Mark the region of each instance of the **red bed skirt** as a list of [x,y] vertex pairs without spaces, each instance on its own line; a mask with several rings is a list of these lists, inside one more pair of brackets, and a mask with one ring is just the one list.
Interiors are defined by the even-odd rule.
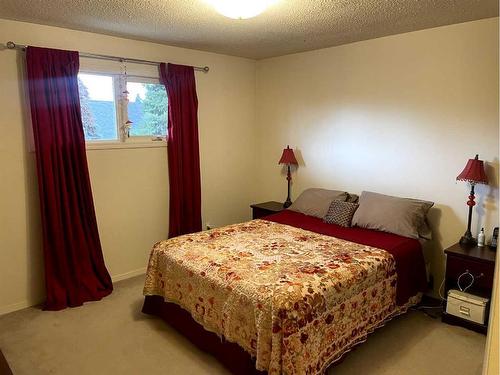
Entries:
[[165,302],[161,296],[146,296],[142,310],[143,313],[158,316],[191,341],[196,346],[201,350],[212,355],[230,371],[234,374],[243,375],[262,375],[267,373],[256,370],[254,361],[249,354],[236,344],[224,340],[220,338],[214,333],[207,331],[191,317],[190,313],[173,303]]

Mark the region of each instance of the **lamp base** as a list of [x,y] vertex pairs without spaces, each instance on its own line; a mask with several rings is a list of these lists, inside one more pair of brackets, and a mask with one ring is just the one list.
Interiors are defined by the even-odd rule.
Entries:
[[470,232],[466,232],[461,238],[459,242],[460,244],[460,245],[468,247],[473,247],[477,245],[477,240],[474,238],[472,236]]
[[290,199],[289,198],[284,202],[283,207],[285,208],[289,208],[287,207],[291,206],[292,203]]

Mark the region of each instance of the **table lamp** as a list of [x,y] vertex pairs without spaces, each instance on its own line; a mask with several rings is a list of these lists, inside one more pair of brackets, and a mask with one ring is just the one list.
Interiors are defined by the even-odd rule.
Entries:
[[279,161],[279,164],[286,164],[287,166],[287,171],[288,193],[287,198],[283,205],[284,208],[288,208],[292,203],[290,198],[291,176],[290,165],[298,165],[298,163],[296,159],[292,148],[291,150],[287,144],[287,148],[284,149],[281,157]]
[[457,176],[456,180],[465,181],[469,182],[471,186],[471,190],[467,204],[469,208],[467,229],[465,233],[461,238],[459,242],[461,245],[468,246],[475,246],[477,242],[473,237],[471,233],[471,228],[472,210],[475,203],[475,195],[474,188],[476,184],[488,184],[488,180],[484,169],[484,165],[483,161],[478,159],[477,153],[474,159],[469,159],[463,171]]

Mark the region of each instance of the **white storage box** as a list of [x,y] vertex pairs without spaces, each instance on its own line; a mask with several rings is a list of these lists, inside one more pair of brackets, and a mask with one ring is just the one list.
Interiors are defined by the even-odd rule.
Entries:
[[446,313],[471,321],[481,324],[485,324],[489,299],[452,289],[448,291],[448,296],[446,308]]

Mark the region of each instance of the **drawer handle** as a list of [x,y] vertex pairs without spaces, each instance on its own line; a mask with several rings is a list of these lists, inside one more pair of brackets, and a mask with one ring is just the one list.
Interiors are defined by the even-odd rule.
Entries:
[[459,308],[459,312],[463,315],[470,316],[470,309],[464,306],[460,306]]

